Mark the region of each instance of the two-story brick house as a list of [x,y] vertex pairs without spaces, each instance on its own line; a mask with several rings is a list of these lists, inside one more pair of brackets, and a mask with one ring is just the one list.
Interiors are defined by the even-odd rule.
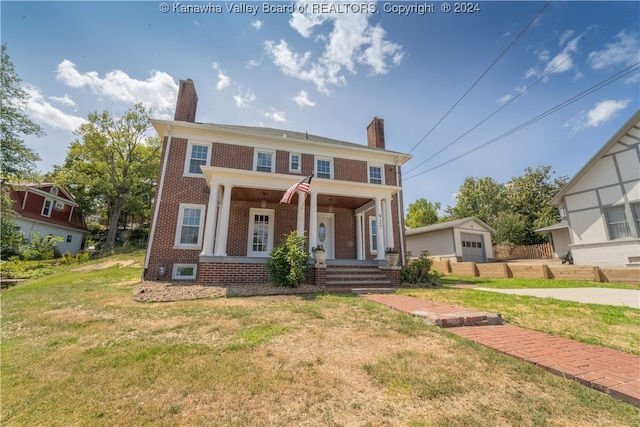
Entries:
[[[166,281],[188,280],[205,285],[247,284],[268,282],[266,265],[271,249],[294,229],[308,237],[309,249],[321,245],[327,250],[327,276],[331,267],[359,267],[376,268],[384,266],[384,248],[393,247],[404,253],[404,231],[400,168],[411,156],[385,149],[383,121],[375,117],[367,129],[368,146],[340,141],[303,133],[267,128],[201,123],[195,123],[197,96],[192,80],[181,81],[174,120],[152,120],[153,125],[164,142],[145,268],[145,280]],[[308,193],[298,192],[288,204],[280,203],[283,194],[304,177],[312,175],[312,180]],[[397,270],[386,273],[394,283]],[[325,281],[323,272],[318,280]]]

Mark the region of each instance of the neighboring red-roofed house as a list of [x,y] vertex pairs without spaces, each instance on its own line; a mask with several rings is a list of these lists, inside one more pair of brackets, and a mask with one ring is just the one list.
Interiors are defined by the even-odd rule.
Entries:
[[56,243],[56,248],[63,254],[67,252],[75,254],[84,248],[84,236],[89,233],[82,213],[78,208],[77,204],[67,191],[51,183],[41,184],[10,184],[9,195],[13,202],[13,209],[17,215],[13,220],[20,228],[25,238],[31,239],[31,232],[38,233],[42,236],[50,235],[63,238],[61,242]]

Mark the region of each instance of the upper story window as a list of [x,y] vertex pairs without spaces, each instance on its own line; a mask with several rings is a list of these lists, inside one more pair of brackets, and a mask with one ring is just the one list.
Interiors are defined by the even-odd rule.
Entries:
[[334,170],[333,165],[333,158],[325,158],[317,157],[316,160],[316,169],[315,167],[316,172],[315,176],[318,178],[333,179]]
[[53,200],[49,199],[45,199],[44,203],[42,208],[41,215],[46,217],[50,217],[53,207]]
[[254,170],[262,172],[275,172],[275,154],[273,151],[263,150],[254,150]]
[[289,171],[293,173],[300,173],[301,171],[301,155],[298,153],[290,153],[289,158]]
[[381,166],[373,165],[369,165],[368,170],[368,175],[369,183],[374,184],[384,184],[383,175],[382,170],[383,172],[383,167]]
[[58,188],[56,187],[51,187],[50,191],[49,191],[53,196],[57,196],[58,194]]
[[559,218],[561,221],[567,219],[567,214],[566,209],[564,206],[560,206],[558,207],[559,211]]
[[211,149],[211,144],[190,142],[188,143],[185,162],[184,175],[193,176],[201,176],[202,172],[200,166],[205,166],[209,165],[209,161]]
[[625,208],[623,204],[618,206],[611,206],[604,209],[605,216],[609,232],[609,237],[611,240],[620,238],[631,237],[631,231],[625,213]]

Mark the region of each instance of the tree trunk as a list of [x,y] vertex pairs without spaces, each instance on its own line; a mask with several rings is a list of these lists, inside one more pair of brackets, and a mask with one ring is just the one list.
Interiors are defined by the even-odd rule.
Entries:
[[112,211],[110,213],[108,233],[104,248],[105,253],[110,254],[113,249],[115,245],[115,241],[118,229],[119,219],[124,202],[124,198],[120,196],[116,198]]

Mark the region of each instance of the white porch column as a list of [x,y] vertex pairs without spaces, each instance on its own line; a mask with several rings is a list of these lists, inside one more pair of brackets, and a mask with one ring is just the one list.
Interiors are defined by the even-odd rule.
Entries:
[[298,199],[297,222],[297,232],[299,236],[304,236],[305,221],[305,207],[306,193],[304,192],[298,191]]
[[217,238],[215,242],[215,247],[214,256],[227,256],[226,250],[227,246],[229,227],[230,212],[232,185],[230,184],[223,184],[223,197],[220,220],[218,225],[217,234]]
[[361,213],[356,214],[356,235],[357,257],[358,260],[364,260],[363,241],[363,221],[364,215]]
[[394,231],[392,215],[391,204],[391,197],[385,199],[384,207],[385,213],[384,211],[385,221],[385,241],[389,247],[394,247]]
[[309,233],[309,253],[313,247],[317,246],[317,192],[309,192],[310,200],[310,210]]
[[219,191],[219,184],[212,182],[210,186],[210,192],[205,223],[203,243],[203,249],[200,256],[212,256],[214,253],[214,245],[216,234]]
[[377,243],[377,253],[376,260],[384,260],[385,250],[385,240],[384,236],[386,231],[383,225],[383,216],[381,202],[380,198],[376,197],[375,202],[376,225],[377,227],[376,233]]

